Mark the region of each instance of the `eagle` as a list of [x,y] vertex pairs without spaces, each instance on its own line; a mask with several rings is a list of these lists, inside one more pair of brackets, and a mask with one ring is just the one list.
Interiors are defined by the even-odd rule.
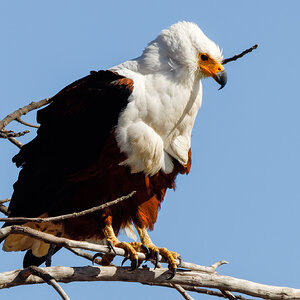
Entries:
[[[157,247],[151,240],[147,230],[153,230],[157,215],[167,190],[175,188],[175,180],[178,174],[188,174],[191,167],[191,135],[196,116],[202,102],[202,89],[201,78],[212,77],[223,88],[227,81],[226,72],[222,64],[223,58],[220,48],[202,32],[194,22],[179,22],[164,30],[146,46],[140,57],[122,63],[107,70],[91,71],[89,75],[70,84],[51,98],[50,104],[37,112],[37,121],[40,125],[35,138],[23,146],[13,160],[17,167],[21,168],[8,209],[10,217],[51,217],[82,211],[106,203],[135,191],[134,195],[123,201],[90,214],[57,222],[36,223],[28,222],[22,225],[57,236],[82,241],[104,242],[113,249],[119,247],[125,250],[131,262],[132,270],[138,266],[137,251],[143,251],[156,260],[159,254],[167,260],[169,268],[174,274],[177,267],[179,254],[162,247]],[[61,248],[22,234],[12,234],[5,238],[3,251],[26,251],[22,266],[39,265],[46,261],[47,257]],[[134,225],[140,238],[140,242],[120,242],[117,237],[120,230],[133,231]],[[111,254],[102,262],[109,264],[113,259]],[[5,222],[4,227],[12,224]]]

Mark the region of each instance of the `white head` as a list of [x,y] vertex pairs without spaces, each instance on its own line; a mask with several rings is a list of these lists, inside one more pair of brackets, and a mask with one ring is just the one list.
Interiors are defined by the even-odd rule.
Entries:
[[223,57],[220,48],[204,34],[200,28],[195,23],[187,22],[179,22],[162,31],[156,39],[148,44],[144,51],[140,61],[144,70],[151,72],[156,71],[171,72],[180,80],[184,80],[197,77],[202,78],[210,76],[214,78],[223,87],[226,83],[226,73],[222,64]]

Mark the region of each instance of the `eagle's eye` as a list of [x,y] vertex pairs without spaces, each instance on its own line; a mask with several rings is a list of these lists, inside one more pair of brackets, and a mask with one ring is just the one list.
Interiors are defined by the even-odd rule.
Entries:
[[201,60],[203,61],[207,61],[208,60],[208,56],[203,54],[201,56]]

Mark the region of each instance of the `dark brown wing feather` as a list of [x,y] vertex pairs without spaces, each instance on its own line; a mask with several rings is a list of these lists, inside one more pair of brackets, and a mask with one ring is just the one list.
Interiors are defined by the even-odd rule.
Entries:
[[120,113],[127,104],[133,89],[133,81],[110,71],[98,71],[78,80],[65,88],[52,98],[52,104],[37,112],[37,120],[41,124],[36,138],[24,146],[13,159],[17,166],[23,166],[18,179],[14,186],[14,192],[9,206],[10,216],[36,217],[51,210],[61,199],[67,197],[68,189],[66,185],[66,178],[71,174],[75,173],[91,164],[99,154],[108,137],[116,124]]

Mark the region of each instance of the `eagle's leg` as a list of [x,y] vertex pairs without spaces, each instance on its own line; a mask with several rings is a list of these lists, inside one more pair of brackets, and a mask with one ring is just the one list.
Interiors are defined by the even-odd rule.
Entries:
[[[118,240],[114,232],[112,225],[112,219],[110,216],[106,219],[105,223],[106,223],[104,230],[103,230],[105,238],[109,247],[111,248],[112,252],[114,252],[114,247],[121,248],[125,250],[127,254],[127,258],[130,259],[131,263],[131,269],[133,270],[137,268],[139,264],[137,252],[141,250],[141,246],[140,243],[132,242],[134,243],[121,242]],[[102,257],[102,264],[110,264],[112,261],[115,255],[107,254]]]
[[180,256],[177,252],[169,251],[168,249],[164,248],[160,248],[154,245],[151,239],[150,238],[146,228],[144,226],[143,228],[136,225],[135,226],[140,237],[141,243],[145,245],[150,251],[151,258],[155,261],[155,269],[158,263],[158,257],[159,253],[163,258],[165,258],[168,263],[168,267],[171,272],[172,272],[171,277],[167,278],[169,279],[173,278],[175,275],[177,267],[177,261],[175,260],[179,259],[180,261]]

